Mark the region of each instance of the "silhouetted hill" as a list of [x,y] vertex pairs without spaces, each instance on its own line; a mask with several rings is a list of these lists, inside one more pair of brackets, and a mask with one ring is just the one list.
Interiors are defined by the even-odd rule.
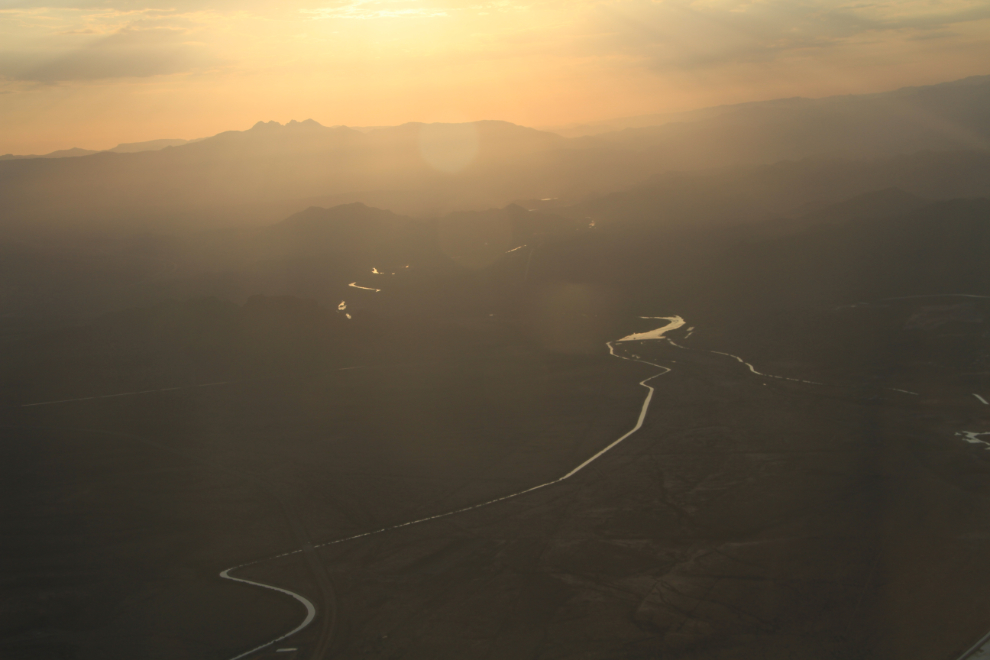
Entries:
[[767,163],[816,155],[830,155],[851,158],[866,158],[928,150],[952,151],[990,148],[990,76],[981,76],[937,85],[908,88],[881,94],[840,96],[817,99],[785,99],[708,109],[682,115],[674,121],[657,126],[630,128],[585,139],[594,143],[655,152],[672,167],[685,168],[713,167],[741,163]]
[[[180,139],[157,139],[149,141],[130,143],[122,143],[106,151],[117,153],[133,153],[157,150],[172,146],[178,146],[196,141]],[[43,155],[20,155],[8,154],[0,156],[0,161],[7,160],[42,158],[55,158],[78,157],[101,153],[101,151],[76,148],[59,150]]]
[[121,143],[107,151],[118,153],[133,153],[158,150],[170,147],[180,146],[198,141],[199,140],[171,139],[156,139],[154,140],[131,143]]
[[[311,121],[282,124],[260,122],[248,131],[233,131],[181,146],[139,153],[100,153],[80,158],[6,160],[0,164],[0,193],[12,224],[23,227],[136,225],[163,228],[266,222],[300,208],[300,201],[368,191],[414,191],[415,199],[441,213],[451,210],[500,206],[515,198],[543,194],[546,186],[562,187],[588,183],[588,168],[559,167],[566,158],[563,138],[503,122],[479,122],[471,124],[412,124],[363,132],[341,127],[325,127]],[[632,170],[617,176],[630,178]]]
[[259,246],[272,256],[289,257],[304,257],[311,254],[349,253],[359,254],[393,245],[409,246],[408,241],[422,232],[422,223],[386,210],[371,208],[359,202],[327,209],[312,207],[268,228],[261,234]]
[[990,295],[990,265],[985,256],[990,248],[990,203],[987,199],[957,199],[930,203],[889,188],[862,195],[795,217],[738,225],[728,230],[724,225],[697,226],[615,220],[610,224],[603,223],[569,241],[557,243],[537,252],[529,271],[530,286],[563,281],[589,287],[602,287],[616,297],[627,297],[636,310],[671,309],[696,316],[717,315],[724,321],[734,314],[760,315],[761,311],[819,308],[889,297],[941,293],[973,293]]
[[[824,204],[887,186],[932,199],[988,194],[986,155],[990,146],[990,83],[986,77],[883,94],[811,100],[789,99],[700,111],[692,120],[574,140],[497,120],[458,124],[408,124],[359,130],[341,126],[325,127],[314,121],[260,122],[247,131],[229,131],[198,141],[162,148],[173,141],[155,141],[75,158],[17,158],[0,161],[0,193],[7,221],[1,230],[11,233],[127,227],[158,231],[183,231],[195,228],[268,224],[301,208],[361,202],[420,217],[438,217],[451,212],[503,207],[515,200],[560,198],[560,205],[589,199],[584,216],[665,218],[678,222],[703,222],[732,213],[742,222],[762,219],[807,204]],[[622,190],[615,198],[596,199]]]
[[939,201],[906,214],[849,221],[839,225],[820,225],[801,233],[738,247],[728,252],[716,275],[719,289],[734,300],[757,302],[762,306],[803,307],[870,301],[899,296],[959,293],[990,295],[990,262],[986,257],[990,250],[990,199]]
[[796,217],[776,218],[772,220],[740,228],[741,234],[752,238],[772,238],[801,232],[812,227],[900,215],[919,209],[930,204],[929,200],[907,193],[895,187],[865,193],[844,201],[824,206],[808,204],[814,208],[803,214],[799,208],[792,212]]
[[348,311],[369,310],[388,315],[403,314],[435,315],[489,313],[504,306],[507,292],[525,281],[532,252],[580,236],[585,223],[512,205],[502,209],[454,213],[431,219],[410,218],[357,203],[327,209],[312,207],[272,226],[245,231],[223,230],[190,240],[178,259],[186,259],[193,274],[163,285],[166,295],[180,299],[198,295],[216,295],[239,301],[251,293],[308,297],[332,307],[346,300]]
[[[870,160],[807,159],[760,166],[749,166],[697,172],[672,172],[659,175],[626,190],[613,193],[558,211],[571,217],[594,219],[603,230],[617,224],[649,226],[655,224],[677,227],[705,228],[765,220],[782,215],[803,215],[807,210],[885,188],[897,188],[909,195],[930,199],[984,196],[990,195],[990,151],[968,152],[928,152]],[[834,212],[840,217],[850,209],[839,209]]]
[[70,148],[68,149],[58,150],[42,155],[20,155],[10,154],[0,155],[0,161],[24,159],[49,158],[63,158],[78,157],[100,153],[96,150],[90,150],[78,148]]

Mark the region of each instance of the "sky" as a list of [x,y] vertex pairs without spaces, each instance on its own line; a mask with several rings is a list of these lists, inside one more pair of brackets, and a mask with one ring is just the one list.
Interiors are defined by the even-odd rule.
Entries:
[[313,119],[325,125],[375,126],[417,122],[501,119],[530,126],[544,127],[774,98],[873,92],[990,74],[990,0],[911,0],[886,2],[813,0],[318,0],[0,0],[0,153],[43,153],[70,147],[104,149],[120,143],[165,138],[193,138],[248,128],[259,120]]

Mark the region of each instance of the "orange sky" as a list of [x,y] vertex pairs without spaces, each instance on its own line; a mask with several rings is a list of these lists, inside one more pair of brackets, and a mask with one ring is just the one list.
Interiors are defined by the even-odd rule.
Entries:
[[0,0],[0,153],[42,153],[75,146],[92,149],[157,138],[192,138],[249,127],[258,120],[314,119],[326,125],[386,125],[410,121],[502,119],[533,126],[549,126],[751,100],[878,91],[990,73],[990,1],[914,0],[876,4],[819,0],[602,0],[319,0],[271,2],[252,0]]

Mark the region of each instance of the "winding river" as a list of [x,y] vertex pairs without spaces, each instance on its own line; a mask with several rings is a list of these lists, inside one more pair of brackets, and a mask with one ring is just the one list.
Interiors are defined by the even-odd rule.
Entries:
[[[616,351],[616,344],[652,341],[664,341],[676,348],[689,351],[701,350],[688,348],[673,341],[667,334],[686,325],[686,321],[680,316],[663,317],[639,317],[648,320],[652,319],[666,321],[665,325],[646,332],[635,333],[607,343],[610,355],[624,360],[644,364],[661,370],[638,383],[647,390],[635,424],[630,430],[566,473],[556,479],[477,504],[329,541],[306,548],[301,548],[224,570],[220,573],[220,577],[278,591],[298,600],[307,608],[306,618],[292,631],[230,659],[239,660],[250,654],[260,651],[288,638],[307,627],[315,619],[315,611],[311,602],[296,593],[274,586],[233,577],[230,573],[241,568],[323,547],[334,545],[380,534],[475,510],[502,502],[558,484],[576,475],[633,435],[642,428],[655,391],[649,382],[670,372],[671,368],[646,360],[635,354],[625,355]],[[728,357],[742,364],[754,375],[810,385],[824,385],[819,382],[769,374],[757,370],[754,365],[735,355],[719,351],[703,350],[710,354]],[[916,393],[887,388],[908,394]]]
[[[293,636],[309,627],[317,617],[317,609],[313,602],[299,594],[283,588],[233,575],[240,570],[276,559],[309,552],[309,560],[315,560],[314,549],[334,545],[468,512],[502,502],[558,484],[576,475],[639,431],[644,424],[655,390],[649,383],[655,379],[670,372],[671,368],[643,359],[639,355],[619,353],[616,347],[625,344],[652,341],[663,341],[676,348],[687,351],[700,351],[729,358],[739,363],[756,376],[818,386],[825,385],[819,382],[765,373],[739,356],[719,351],[689,348],[678,343],[666,335],[687,325],[681,316],[639,318],[665,321],[664,325],[649,331],[631,334],[606,343],[610,356],[656,368],[657,372],[638,382],[647,390],[634,427],[558,478],[513,493],[465,507],[317,544],[306,543],[300,548],[225,569],[218,574],[220,578],[280,593],[298,602],[306,610],[302,620],[292,630],[229,659],[239,660],[269,648]],[[23,404],[22,407],[28,407],[104,399],[194,388],[233,384],[242,381],[224,381],[195,385]],[[956,434],[969,444],[982,445],[990,451],[990,442],[982,439],[990,433],[964,431]],[[990,659],[990,651],[985,647],[990,639],[990,632],[960,658],[973,658],[975,653],[986,653]],[[378,292],[378,289],[360,286],[355,281],[350,287]],[[895,388],[886,389],[914,396],[918,393]],[[972,394],[981,404],[990,405],[983,396]],[[341,302],[337,310],[346,311],[346,302]],[[695,330],[691,326],[685,335],[684,340]],[[956,294],[965,297],[986,297],[967,294]],[[148,443],[169,451],[175,451],[154,443]],[[340,370],[367,368],[358,366],[345,368]]]
[[[635,424],[630,430],[563,475],[556,479],[496,498],[469,506],[313,545],[310,549],[325,547],[376,535],[472,511],[508,500],[558,484],[576,475],[633,435],[642,428],[655,391],[649,382],[670,372],[671,368],[645,360],[637,355],[626,355],[616,352],[616,344],[662,340],[677,348],[684,350],[694,350],[678,344],[665,335],[686,325],[685,320],[679,316],[664,317],[639,317],[643,319],[664,320],[666,324],[650,331],[632,334],[607,343],[610,355],[624,360],[644,364],[662,370],[638,382],[647,390]],[[306,619],[291,631],[229,660],[240,660],[246,656],[265,649],[305,629],[316,618],[312,603],[300,595],[278,587],[234,577],[229,573],[241,568],[305,552],[306,547],[226,569],[219,574],[222,578],[246,583],[284,593],[301,602],[307,609]],[[747,367],[750,372],[761,377],[772,378],[813,385],[823,385],[817,382],[763,373],[738,356],[723,352],[707,350],[703,352],[732,358]],[[914,394],[903,390],[896,391]]]
[[[425,517],[314,545],[313,548],[325,547],[375,535],[475,510],[521,496],[562,482],[576,475],[641,429],[646,417],[655,389],[647,383],[658,377],[670,372],[670,368],[633,356],[626,356],[615,352],[615,343],[664,339],[664,334],[681,327],[686,323],[680,316],[668,317],[642,317],[666,320],[667,324],[650,332],[631,335],[607,344],[610,354],[621,359],[648,365],[662,370],[638,382],[648,390],[643,402],[635,425],[624,434],[559,478],[477,504]],[[309,600],[298,594],[279,587],[232,576],[233,571],[264,562],[305,552],[305,547],[226,569],[219,574],[221,578],[273,590],[287,595],[302,603],[306,610],[306,616],[298,626],[289,632],[229,659],[238,660],[276,644],[305,629],[315,618],[315,608]]]

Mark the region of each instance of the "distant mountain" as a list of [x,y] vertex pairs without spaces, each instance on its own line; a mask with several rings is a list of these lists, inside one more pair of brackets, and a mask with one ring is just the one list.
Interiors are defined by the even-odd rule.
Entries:
[[127,145],[83,157],[11,158],[0,161],[0,197],[5,221],[0,231],[14,234],[123,227],[169,233],[209,227],[267,225],[302,208],[362,202],[416,217],[441,217],[453,212],[502,208],[516,200],[533,209],[568,208],[571,219],[631,223],[702,224],[762,221],[892,186],[928,200],[988,194],[990,141],[990,76],[881,94],[817,99],[788,99],[702,110],[657,127],[639,128],[573,139],[501,121],[366,128],[326,127],[314,121],[260,122],[247,131],[230,131],[181,145],[169,140]]
[[[881,189],[825,206],[800,216],[748,222],[729,227],[724,223],[738,220],[729,203],[729,196],[699,201],[693,211],[685,196],[669,208],[699,217],[715,209],[708,222],[680,224],[621,218],[621,206],[613,206],[610,219],[566,242],[559,242],[538,252],[530,270],[530,283],[569,282],[590,287],[604,287],[612,296],[633,301],[632,308],[673,310],[696,317],[755,313],[770,309],[826,308],[887,297],[943,293],[970,293],[990,295],[990,263],[985,256],[990,250],[990,198],[929,201],[896,189]],[[765,205],[752,204],[745,209],[751,216],[772,215]]]
[[[160,139],[143,142],[129,143],[122,143],[106,151],[117,153],[137,153],[137,152],[158,150],[166,147],[183,145],[197,140],[169,139]],[[44,158],[57,158],[78,157],[101,153],[100,151],[77,148],[59,150],[43,155],[16,155],[12,154],[0,155],[0,161],[7,160]]]
[[327,209],[312,207],[258,232],[245,247],[255,260],[297,260],[315,259],[327,262],[326,266],[350,275],[368,275],[373,267],[391,271],[402,267],[413,259],[421,261],[425,253],[432,253],[435,240],[435,228],[433,223],[395,214],[390,211],[372,208],[360,203],[355,203]]
[[597,184],[611,188],[638,177],[640,159],[623,157],[622,164],[591,150],[575,156],[564,138],[505,122],[489,121],[466,124],[411,124],[362,132],[344,127],[324,127],[311,120],[283,124],[260,122],[247,131],[231,131],[178,147],[138,153],[98,153],[79,159],[23,159],[0,162],[0,193],[8,218],[35,225],[133,225],[137,217],[144,227],[183,227],[267,222],[298,209],[302,201],[372,191],[413,191],[422,212],[435,215],[457,210],[502,206],[516,198],[557,193],[567,188],[592,192]]
[[78,148],[71,148],[69,149],[59,150],[43,155],[18,155],[10,154],[0,155],[0,161],[7,160],[27,159],[48,158],[62,158],[77,157],[95,154],[100,152],[93,150],[89,150]]
[[569,138],[584,137],[633,129],[656,127],[671,123],[710,120],[720,116],[756,112],[772,112],[840,101],[854,102],[883,97],[908,97],[927,90],[943,92],[947,89],[983,86],[987,84],[990,76],[972,76],[967,78],[933,85],[901,88],[893,91],[870,94],[840,95],[815,99],[796,97],[722,105],[676,112],[657,113],[556,126],[540,127],[544,130]]
[[[340,252],[364,255],[370,252],[392,251],[403,263],[416,256],[417,251],[428,249],[432,252],[437,244],[444,241],[443,233],[455,229],[460,233],[476,231],[479,236],[497,236],[500,244],[491,246],[500,250],[499,254],[529,243],[542,242],[568,236],[583,228],[584,224],[555,215],[529,211],[516,205],[476,212],[458,212],[434,219],[417,219],[370,207],[359,202],[330,208],[312,207],[258,232],[252,240],[265,255],[296,258],[312,254],[328,254]],[[489,238],[484,238],[474,242],[484,243]]]
[[[592,219],[605,232],[613,225],[648,227],[660,225],[670,228],[692,227],[706,229],[770,220],[782,216],[799,217],[817,208],[880,190],[898,188],[898,193],[880,194],[855,204],[884,203],[897,210],[907,210],[915,204],[910,198],[937,199],[990,196],[990,152],[928,152],[870,160],[824,159],[814,158],[761,166],[745,166],[697,172],[673,172],[657,175],[635,186],[556,211],[569,217]],[[830,210],[836,217],[849,219],[865,211],[850,207]]]
[[642,118],[633,122],[632,127],[581,139],[597,145],[656,152],[669,166],[684,169],[722,166],[740,163],[764,163],[822,155],[851,158],[875,157],[929,150],[986,150],[990,145],[990,75],[930,86],[906,88],[881,94],[840,96],[817,99],[796,98],[718,107],[667,117],[655,117],[660,125],[643,127]]
[[184,263],[193,276],[169,284],[158,294],[177,299],[210,295],[241,301],[250,293],[311,297],[332,308],[346,300],[348,312],[372,310],[376,313],[448,314],[450,309],[500,311],[506,303],[506,291],[525,282],[531,256],[555,244],[574,239],[587,229],[584,224],[554,215],[529,211],[518,206],[475,212],[456,212],[437,218],[413,218],[355,203],[327,209],[312,207],[273,225],[245,230],[226,229],[189,237],[184,248],[171,258]]
[[179,146],[193,142],[200,141],[198,140],[170,139],[158,139],[149,141],[130,143],[122,143],[107,151],[118,153],[134,153],[138,152],[159,150],[168,147]]

